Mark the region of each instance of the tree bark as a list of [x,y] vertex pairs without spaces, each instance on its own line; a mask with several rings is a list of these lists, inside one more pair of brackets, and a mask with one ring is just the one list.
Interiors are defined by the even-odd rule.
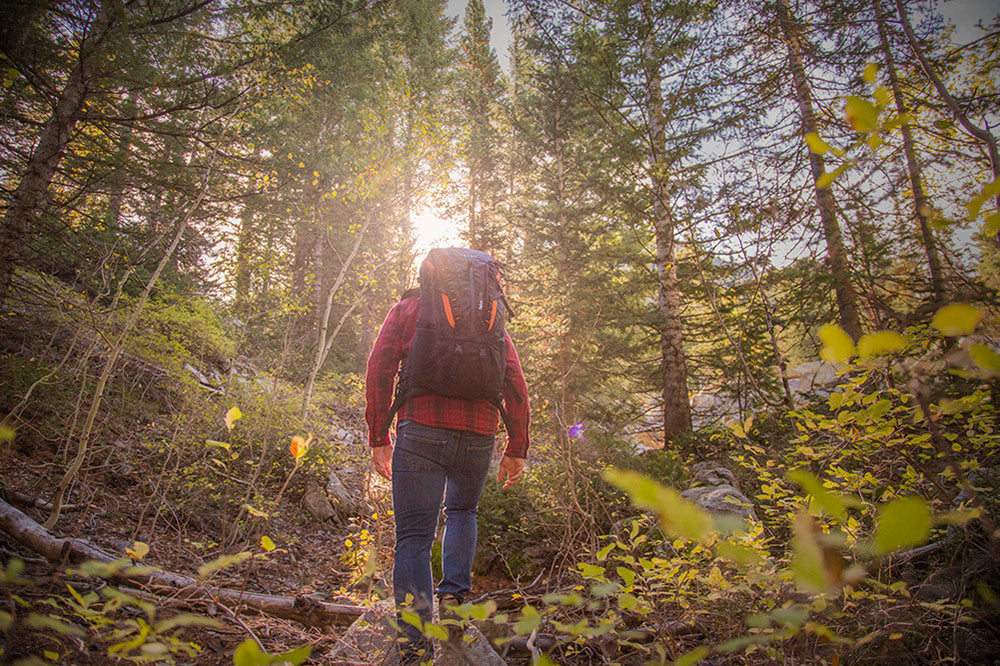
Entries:
[[[810,168],[814,184],[815,194],[827,249],[827,263],[833,279],[841,327],[856,341],[862,334],[857,302],[857,295],[852,284],[840,227],[836,215],[836,201],[829,186],[822,187],[817,183],[826,172],[825,161],[821,155],[809,150]],[[818,133],[818,126],[812,103],[810,90],[801,54],[800,27],[791,14],[786,0],[777,0],[779,23],[789,52],[789,66],[793,76],[795,95],[799,108],[803,134]]]
[[[312,626],[348,626],[363,613],[364,608],[329,603],[302,596],[285,597],[212,587],[193,577],[161,570],[147,570],[135,576],[120,574],[113,578],[119,582],[150,585],[155,593],[159,587],[168,590],[171,597],[215,602],[231,608],[248,608],[258,612],[300,622]],[[76,539],[55,537],[31,518],[6,502],[0,500],[0,528],[23,545],[40,554],[52,563],[81,563],[88,560],[111,563],[119,559],[91,544]]]
[[112,29],[115,21],[110,2],[104,2],[100,9],[89,34],[80,48],[78,58],[48,120],[44,124],[36,144],[29,157],[26,169],[20,180],[0,225],[0,304],[5,299],[12,280],[14,271],[46,197],[48,188],[80,118],[87,96],[98,71],[90,67],[90,59]]
[[669,204],[668,184],[662,170],[666,162],[665,119],[660,64],[654,55],[655,39],[654,29],[655,21],[650,0],[642,0],[642,10],[646,31],[643,37],[643,64],[647,90],[646,108],[650,143],[650,159],[649,176],[653,194],[652,204],[657,253],[656,264],[659,285],[657,303],[660,325],[661,375],[665,446],[677,435],[691,430],[692,424],[688,392],[686,362],[683,347],[683,326],[680,315],[681,296],[676,268],[674,222]]
[[[923,189],[921,166],[917,158],[910,122],[904,120],[901,125],[904,152],[914,201],[915,215],[929,269],[933,294],[937,301],[943,302],[945,298],[945,285],[942,267],[936,241],[930,223],[930,202]],[[874,8],[880,41],[897,110],[900,116],[904,118],[909,111],[905,102],[889,40],[885,19],[880,0],[874,0]]]

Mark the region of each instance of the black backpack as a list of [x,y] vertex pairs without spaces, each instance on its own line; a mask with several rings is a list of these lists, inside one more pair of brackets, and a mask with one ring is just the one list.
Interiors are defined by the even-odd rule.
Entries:
[[461,248],[431,249],[421,266],[419,276],[419,305],[417,326],[409,351],[400,371],[395,396],[383,429],[385,435],[397,411],[408,399],[425,394],[435,394],[450,397],[485,400],[496,406],[510,433],[510,427],[501,399],[506,367],[505,319],[513,314],[503,295],[500,284],[502,265],[485,252]]

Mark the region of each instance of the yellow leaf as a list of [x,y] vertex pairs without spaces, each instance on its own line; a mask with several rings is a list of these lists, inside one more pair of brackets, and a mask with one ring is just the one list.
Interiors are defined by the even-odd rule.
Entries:
[[871,84],[875,82],[877,75],[878,69],[877,65],[873,63],[868,63],[864,69],[862,75],[863,80],[868,83]]
[[877,332],[864,335],[859,339],[857,346],[858,355],[863,359],[867,359],[876,356],[896,352],[905,348],[906,342],[902,335],[893,331],[879,331]]
[[816,133],[806,133],[805,139],[811,152],[820,155],[822,155],[830,151],[830,146]]
[[227,411],[224,420],[225,424],[228,430],[232,430],[234,422],[239,419],[243,416],[241,411],[238,407],[234,406]]
[[946,336],[955,336],[971,334],[982,317],[982,313],[974,307],[963,303],[952,303],[939,309],[932,320],[932,325]]
[[878,110],[872,103],[857,96],[848,96],[845,103],[845,110],[848,121],[857,132],[870,132],[876,128],[878,117]]
[[982,344],[977,343],[972,345],[969,350],[970,357],[977,366],[994,374],[1000,375],[1000,354]]
[[819,355],[828,362],[843,364],[848,362],[855,352],[855,346],[851,338],[842,328],[835,324],[828,323],[820,328],[819,333],[820,338],[824,345]]
[[986,216],[984,223],[984,231],[987,233],[1000,233],[1000,213],[994,213]]
[[265,519],[269,518],[268,514],[262,511],[256,509],[248,504],[243,504],[243,508],[247,510],[248,513],[256,517],[264,518]]
[[9,427],[4,425],[0,425],[0,443],[4,443],[13,441],[16,433],[13,429]]
[[261,546],[265,551],[269,552],[275,549],[275,545],[271,538],[266,535],[261,537]]
[[150,549],[146,543],[139,541],[133,543],[132,548],[126,548],[125,550],[126,554],[136,560],[142,560],[149,551]]
[[875,541],[876,548],[883,554],[919,545],[926,541],[932,526],[932,517],[926,501],[918,497],[904,497],[895,500],[881,507],[878,514]]

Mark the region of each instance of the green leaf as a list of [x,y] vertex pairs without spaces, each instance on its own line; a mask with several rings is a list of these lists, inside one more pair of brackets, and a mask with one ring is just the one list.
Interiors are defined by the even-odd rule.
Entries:
[[879,108],[884,108],[888,106],[889,102],[889,94],[887,89],[880,86],[873,93],[873,97],[874,97]]
[[16,432],[11,428],[5,425],[0,425],[0,443],[5,443],[12,442],[16,436]]
[[816,529],[812,519],[808,514],[800,513],[796,518],[794,535],[792,541],[792,572],[798,586],[805,590],[816,592],[823,591],[827,588],[828,584],[822,550],[816,537]]
[[799,469],[788,472],[788,479],[797,484],[807,493],[811,495],[816,506],[829,515],[840,521],[845,520],[847,516],[845,507],[841,498],[824,487],[820,481],[809,472],[803,469]]
[[235,666],[267,666],[270,662],[270,658],[266,653],[262,651],[253,638],[249,638],[242,642],[236,649],[233,655],[233,662]]
[[448,640],[448,631],[443,627],[433,623],[429,622],[424,625],[424,634],[428,637],[443,641]]
[[219,628],[225,626],[220,622],[212,618],[189,613],[180,613],[172,617],[155,624],[155,630],[157,634],[168,632],[180,626],[203,626]]
[[1000,355],[985,345],[976,343],[969,347],[969,354],[974,363],[981,368],[995,374],[1000,374]]
[[881,355],[897,352],[905,348],[906,342],[905,338],[897,332],[891,331],[880,331],[864,335],[860,338],[857,344],[857,348],[858,354],[861,358],[866,359]]
[[541,622],[541,617],[536,610],[530,605],[525,605],[523,609],[521,619],[514,625],[514,630],[517,635],[526,635],[531,633]]
[[293,666],[298,666],[308,659],[311,653],[312,647],[307,645],[296,648],[283,653],[277,654],[271,657],[271,664],[290,664]]
[[831,150],[830,146],[816,133],[811,132],[806,134],[805,139],[810,151],[818,155],[823,155]]
[[855,353],[855,346],[851,338],[842,328],[835,324],[829,323],[822,326],[819,330],[819,336],[824,346],[820,353],[821,358],[833,364],[846,364]]
[[934,121],[934,125],[937,129],[941,131],[945,131],[949,129],[953,126],[953,122],[949,120],[940,119]]
[[636,577],[635,572],[625,567],[619,566],[616,570],[617,574],[621,577],[626,587],[631,588],[634,584]]
[[932,524],[931,513],[926,501],[918,497],[904,497],[893,501],[881,507],[876,524],[875,546],[880,553],[884,554],[921,544],[927,540]]
[[984,233],[1000,233],[1000,213],[994,213],[986,216],[984,223]]
[[878,110],[872,103],[857,96],[847,96],[845,103],[845,110],[848,121],[856,131],[865,133],[873,131],[876,128],[878,119]]
[[628,493],[634,506],[655,511],[663,528],[672,535],[692,540],[699,540],[705,537],[711,532],[713,523],[710,515],[694,504],[682,498],[676,490],[661,485],[643,474],[630,470],[612,468],[604,471],[603,476],[610,483]]
[[757,563],[762,561],[763,557],[761,553],[755,549],[745,545],[731,542],[719,542],[715,544],[715,552],[717,556],[727,559],[739,565],[748,565]]
[[50,629],[62,635],[86,636],[86,632],[74,625],[52,616],[36,613],[32,613],[26,618],[25,623],[30,627],[36,629]]
[[223,555],[209,562],[202,565],[198,568],[199,577],[204,578],[215,572],[232,565],[241,563],[251,556],[250,551],[243,551],[238,553],[229,555]]
[[946,336],[957,336],[971,334],[982,317],[982,313],[973,306],[962,303],[952,303],[939,309],[932,320],[932,325]]
[[222,442],[217,440],[207,439],[205,443],[206,446],[213,447],[222,448],[228,451],[230,450],[231,446],[228,442]]
[[693,666],[707,657],[710,651],[708,647],[704,646],[700,646],[683,654],[674,662],[674,666]]
[[847,165],[841,165],[832,172],[823,173],[816,181],[816,187],[821,188],[827,188],[846,171]]

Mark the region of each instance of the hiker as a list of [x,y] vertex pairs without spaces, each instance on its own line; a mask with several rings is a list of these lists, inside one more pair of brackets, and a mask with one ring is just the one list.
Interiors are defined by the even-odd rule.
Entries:
[[[391,481],[396,540],[393,579],[398,621],[407,604],[427,623],[432,620],[434,594],[430,558],[443,496],[445,516],[442,556],[443,577],[436,589],[439,611],[462,603],[471,586],[471,572],[477,537],[476,511],[487,479],[500,417],[506,422],[507,442],[496,480],[508,489],[522,474],[528,447],[529,408],[527,390],[518,355],[502,323],[510,311],[499,287],[500,265],[485,253],[461,248],[432,249],[420,268],[420,288],[407,291],[386,317],[368,360],[366,383],[366,414],[373,467],[378,474]],[[434,647],[418,628],[400,621],[400,652],[403,664],[430,660]],[[388,436],[389,424],[398,411],[395,447]],[[397,368],[401,375],[393,398]]]

